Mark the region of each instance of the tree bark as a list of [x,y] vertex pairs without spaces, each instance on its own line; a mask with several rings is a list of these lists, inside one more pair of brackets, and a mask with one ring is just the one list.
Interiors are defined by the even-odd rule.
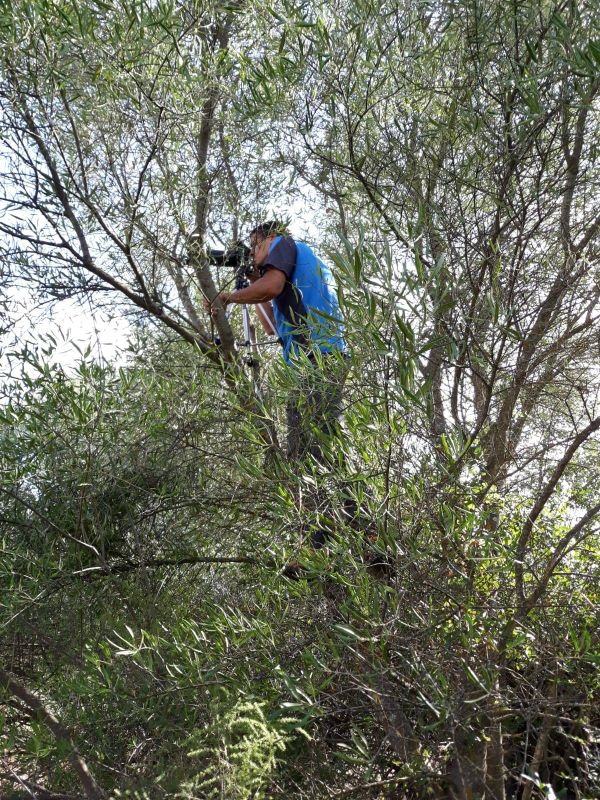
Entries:
[[490,716],[490,725],[488,731],[489,739],[487,747],[487,767],[486,781],[485,800],[505,800],[504,759],[502,725],[500,717],[500,711],[494,702]]
[[[532,777],[538,774],[542,761],[546,753],[549,738],[556,715],[548,709],[547,709],[543,716],[542,726],[536,744],[534,752],[529,768],[529,773]],[[534,785],[530,779],[525,782],[521,800],[530,800]],[[557,687],[556,681],[553,680],[551,690],[551,700],[556,701]]]

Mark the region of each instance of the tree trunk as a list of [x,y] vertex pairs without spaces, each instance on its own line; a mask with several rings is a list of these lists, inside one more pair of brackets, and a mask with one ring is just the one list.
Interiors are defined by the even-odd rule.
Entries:
[[[555,713],[548,708],[543,716],[542,726],[537,740],[533,756],[528,771],[529,775],[533,777],[538,774],[542,762],[546,753],[549,738],[553,723],[555,719]],[[522,796],[522,800],[530,800],[534,785],[531,780],[527,780],[524,784]],[[553,681],[551,688],[550,699],[556,702],[557,688],[556,681]]]
[[499,710],[494,704],[490,718],[490,726],[488,730],[489,739],[487,747],[487,765],[485,800],[505,800],[504,761],[504,757],[502,737],[502,723],[499,714]]
[[480,800],[485,794],[485,779],[487,767],[487,751],[486,744],[481,734],[483,727],[480,715],[473,713],[474,705],[465,701],[476,696],[477,692],[472,691],[465,695],[465,699],[458,711],[456,725],[454,731],[454,751],[447,773],[449,796],[454,800]]

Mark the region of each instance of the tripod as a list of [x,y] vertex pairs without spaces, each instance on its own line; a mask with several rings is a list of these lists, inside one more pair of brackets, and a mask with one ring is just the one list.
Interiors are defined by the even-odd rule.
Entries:
[[[247,304],[242,304],[242,318],[244,338],[243,346],[246,351],[244,361],[246,365],[252,368],[258,366],[258,362],[254,356],[252,350],[257,346],[250,318],[249,308]],[[247,265],[243,262],[236,272],[235,291],[246,288],[249,284],[246,271]],[[279,336],[271,319],[266,313],[260,304],[256,304],[257,311],[267,323],[273,335]],[[225,312],[226,318],[229,322],[234,309],[231,305]],[[214,337],[215,344],[219,345],[220,341],[219,337]]]
[[[242,307],[242,316],[244,336],[244,346],[246,349],[245,363],[251,367],[256,365],[250,349],[257,346],[250,318],[249,306],[245,304]],[[257,312],[266,322],[272,335],[278,338],[280,337],[272,321],[263,308],[261,304],[256,305]],[[245,278],[240,288],[245,288],[249,283]],[[226,313],[227,318],[229,319],[232,309],[229,309]]]
[[[250,320],[250,315],[248,306],[245,303],[242,307],[242,316],[244,336],[244,343],[243,345],[246,350],[245,361],[246,365],[253,368],[256,364],[255,358],[253,357],[252,350],[254,336]],[[244,279],[243,284],[238,288],[244,288],[248,285],[248,281]],[[226,314],[228,319],[231,313],[231,310]]]

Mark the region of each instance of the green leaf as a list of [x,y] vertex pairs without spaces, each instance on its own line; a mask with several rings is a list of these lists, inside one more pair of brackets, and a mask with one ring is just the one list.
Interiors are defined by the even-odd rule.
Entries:
[[588,48],[590,53],[596,64],[600,66],[600,40],[596,41],[589,41]]
[[362,642],[371,641],[370,637],[365,637],[351,627],[346,625],[334,624],[333,626],[334,630],[338,632],[344,638],[351,639]]
[[355,281],[358,283],[360,282],[363,270],[363,262],[360,253],[357,248],[354,252],[353,261],[353,273]]

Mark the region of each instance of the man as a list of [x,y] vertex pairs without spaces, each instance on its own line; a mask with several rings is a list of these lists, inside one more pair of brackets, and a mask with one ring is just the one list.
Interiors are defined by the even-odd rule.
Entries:
[[331,272],[307,244],[294,240],[280,223],[273,221],[260,224],[250,232],[251,257],[255,267],[248,287],[231,292],[221,292],[218,296],[224,306],[233,303],[259,305],[259,320],[268,334],[277,334],[283,346],[283,356],[286,362],[297,368],[297,381],[287,403],[288,436],[287,449],[289,458],[294,461],[310,454],[320,463],[324,463],[327,441],[337,428],[341,407],[341,394],[346,371],[344,362],[346,346],[343,336],[343,325]]
[[[305,243],[294,240],[280,223],[273,221],[260,224],[250,232],[251,257],[254,267],[249,287],[231,292],[221,292],[218,297],[225,306],[232,303],[257,304],[262,326],[268,334],[276,333],[282,343],[284,360],[294,369],[295,382],[287,401],[287,418],[288,428],[287,451],[289,460],[298,461],[310,455],[319,465],[340,469],[339,453],[331,452],[339,424],[343,386],[347,371],[347,362],[342,320],[331,271]],[[366,541],[374,540],[369,526],[353,499],[347,498],[340,510],[345,521],[363,532]],[[331,513],[329,500],[317,490],[308,494],[308,504],[313,512],[320,508]],[[317,525],[310,537],[312,546],[317,549],[323,547],[331,532]],[[303,569],[297,561],[287,565],[283,574],[296,580]],[[367,558],[367,563],[375,570],[388,567],[379,554]]]

